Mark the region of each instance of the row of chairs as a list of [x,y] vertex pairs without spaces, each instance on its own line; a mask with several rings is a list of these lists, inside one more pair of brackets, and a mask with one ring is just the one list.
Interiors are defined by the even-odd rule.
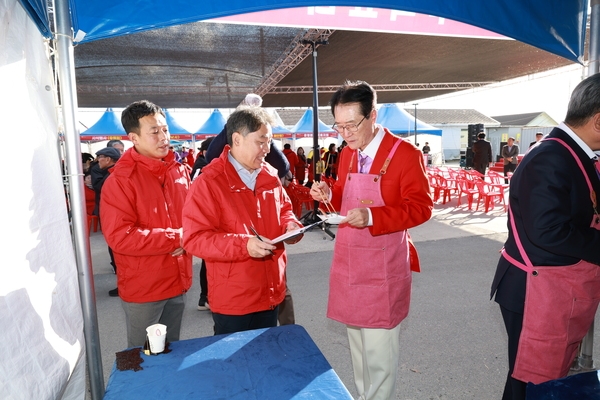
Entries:
[[[295,178],[294,178],[285,189],[292,203],[293,211],[297,218],[301,218],[303,210],[305,211],[312,210],[314,206],[314,201],[310,193],[310,189],[307,187],[298,183]],[[335,179],[326,177],[322,174],[321,179],[325,183],[331,188],[335,183]],[[319,207],[325,214],[328,211],[321,205]]]
[[431,188],[433,192],[433,198],[434,202],[440,201],[444,205],[452,199],[452,194],[457,195],[457,207],[461,206],[462,202],[462,197],[466,195],[468,209],[472,211],[472,206],[476,198],[477,201],[476,210],[478,212],[480,204],[483,204],[486,213],[493,209],[496,203],[501,203],[506,211],[507,207],[506,202],[506,191],[509,186],[505,181],[505,177],[494,171],[489,171],[486,176],[474,170],[432,167],[427,171]]

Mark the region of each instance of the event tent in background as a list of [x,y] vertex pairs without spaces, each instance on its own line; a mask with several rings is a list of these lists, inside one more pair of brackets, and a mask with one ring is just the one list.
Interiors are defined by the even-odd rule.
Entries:
[[[3,253],[12,256],[0,279],[0,308],[2,319],[12,322],[3,326],[0,353],[0,398],[81,399],[85,394],[85,365],[89,367],[91,398],[100,399],[103,393],[101,366],[93,290],[93,280],[86,229],[80,149],[79,131],[76,127],[77,97],[73,57],[73,43],[239,13],[278,8],[281,3],[275,0],[264,0],[204,2],[156,1],[143,2],[64,0],[55,0],[50,14],[46,0],[0,0],[0,20],[8,22],[3,25],[6,40],[0,40],[0,87],[17,88],[0,100],[4,115],[15,116],[27,115],[29,118],[5,118],[7,131],[19,132],[33,144],[26,152],[9,152],[7,165],[29,165],[28,174],[4,174],[3,186],[10,187],[13,194],[6,223],[15,230],[0,245]],[[588,1],[541,0],[519,1],[439,0],[382,0],[375,2],[364,0],[361,6],[389,8],[440,16],[479,26],[536,46],[574,61],[583,62]],[[71,201],[68,217],[61,164],[56,144],[59,140],[59,131],[64,134]],[[285,6],[327,5],[331,6],[348,4],[342,0],[313,1],[289,0]],[[597,72],[598,47],[591,46],[590,58],[596,64],[591,67],[591,73]],[[50,29],[52,19],[57,22],[55,32]],[[42,36],[56,40],[51,45]],[[592,18],[592,29],[598,26]]]
[[289,139],[295,137],[292,131],[286,127],[283,121],[279,115],[276,110],[273,110],[271,114],[273,115],[274,121],[272,128],[273,138],[276,139]]
[[107,108],[105,112],[95,124],[80,134],[81,141],[95,141],[112,140],[116,139],[121,140],[127,140],[128,137],[121,123],[120,114],[116,112],[111,108]]
[[214,109],[207,120],[195,133],[195,139],[205,139],[211,136],[215,136],[219,134],[224,128],[226,124],[226,120],[223,116],[220,110]]
[[[314,148],[313,132],[314,128],[313,113],[313,108],[308,108],[298,122],[291,129],[294,135],[294,141],[293,148],[304,147],[306,149]],[[330,143],[334,143],[338,144],[338,136],[337,132],[318,119],[318,138],[320,141],[320,147],[326,147]],[[311,152],[306,150],[307,154],[311,154]]]
[[425,142],[429,143],[431,160],[433,164],[441,165],[443,161],[442,136],[442,130],[434,127],[416,118],[416,131],[415,128],[415,117],[395,104],[382,104],[378,110],[377,122],[388,129],[393,133],[402,137],[410,141],[420,149],[424,146]]
[[[297,139],[302,138],[309,137],[313,136],[313,108],[308,108],[298,122],[290,129],[295,135]],[[337,132],[328,126],[319,119],[318,122],[318,138],[336,137],[338,136]]]
[[171,140],[188,140],[192,139],[192,134],[178,123],[169,110],[163,109],[166,116],[166,120],[170,134]]
[[438,136],[442,136],[442,130],[434,127],[416,118],[416,131],[415,128],[415,117],[407,112],[396,104],[382,104],[378,110],[377,122],[387,128],[393,133],[405,137],[410,135],[414,135],[415,131],[419,134],[426,134]]

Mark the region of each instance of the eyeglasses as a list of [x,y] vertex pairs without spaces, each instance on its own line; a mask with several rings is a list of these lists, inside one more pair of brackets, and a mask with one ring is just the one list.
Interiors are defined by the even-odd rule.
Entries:
[[365,120],[366,116],[364,116],[358,124],[349,124],[343,125],[333,124],[332,127],[337,133],[342,134],[345,130],[349,133],[356,133],[358,130],[358,128],[363,121]]

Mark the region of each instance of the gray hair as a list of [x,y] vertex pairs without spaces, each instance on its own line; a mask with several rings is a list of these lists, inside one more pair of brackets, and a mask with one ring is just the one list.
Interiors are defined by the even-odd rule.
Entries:
[[569,102],[565,123],[571,126],[576,127],[584,125],[591,117],[600,112],[600,73],[596,73],[579,83],[573,91]]
[[262,125],[273,125],[273,121],[272,117],[265,109],[258,107],[241,106],[229,116],[226,124],[227,140],[228,144],[232,147],[233,143],[232,137],[234,132],[238,132],[243,136],[245,136],[252,132],[258,131]]

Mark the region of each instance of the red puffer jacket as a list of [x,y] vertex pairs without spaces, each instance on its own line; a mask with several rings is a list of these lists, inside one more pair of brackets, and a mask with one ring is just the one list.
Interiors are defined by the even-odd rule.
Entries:
[[113,249],[117,270],[119,296],[126,302],[145,302],[158,301],[174,297],[186,292],[192,285],[192,257],[190,253],[175,257],[170,254],[181,246],[182,210],[190,184],[190,178],[184,166],[176,162],[171,151],[162,162],[140,155],[134,147],[125,152],[103,185],[100,209],[103,233],[109,246]]
[[226,146],[220,157],[214,160],[202,170],[202,174],[193,182],[184,207],[184,249],[206,261],[209,290],[209,304],[213,312],[231,315],[242,315],[274,308],[283,301],[285,294],[285,270],[287,257],[283,243],[278,244],[273,256],[262,258],[251,258],[246,246],[251,233],[249,227],[253,226],[260,235],[269,238],[274,238],[284,233],[288,222],[294,221],[301,226],[293,214],[291,203],[279,180],[275,169],[264,162],[257,178],[255,190],[251,190],[243,183],[234,167],[228,160],[229,146]]

